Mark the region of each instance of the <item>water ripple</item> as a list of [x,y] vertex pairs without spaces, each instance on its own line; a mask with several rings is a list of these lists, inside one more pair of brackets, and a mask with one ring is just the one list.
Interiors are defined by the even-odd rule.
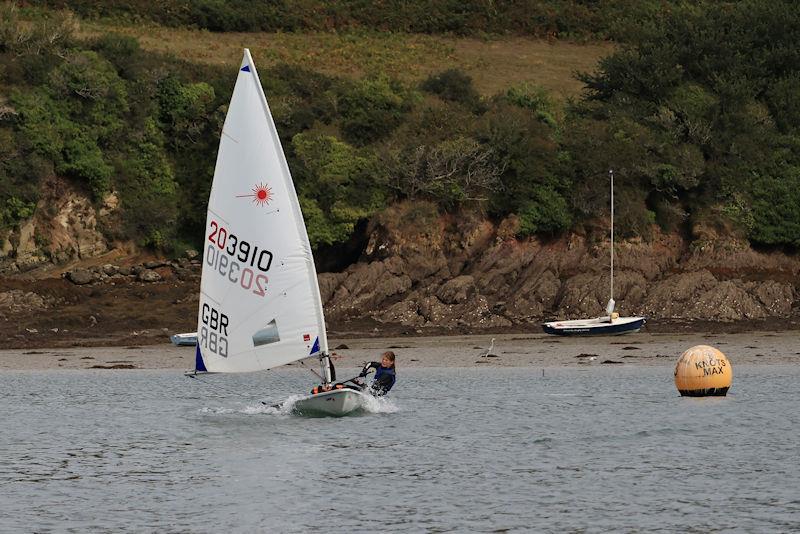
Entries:
[[[0,413],[4,414],[0,445],[0,508],[6,518],[0,530],[48,532],[118,531],[123,532],[305,532],[331,524],[334,531],[462,532],[788,532],[800,530],[800,507],[794,482],[800,473],[796,457],[800,369],[750,366],[738,373],[730,397],[719,399],[682,399],[671,384],[671,365],[645,368],[554,370],[543,377],[533,369],[405,369],[392,396],[375,400],[362,416],[342,419],[294,416],[290,392],[308,390],[307,375],[291,371],[258,376],[218,377],[225,390],[246,392],[242,397],[213,390],[169,372],[78,371],[70,373],[0,373]],[[253,398],[263,392],[287,401],[278,409]]]

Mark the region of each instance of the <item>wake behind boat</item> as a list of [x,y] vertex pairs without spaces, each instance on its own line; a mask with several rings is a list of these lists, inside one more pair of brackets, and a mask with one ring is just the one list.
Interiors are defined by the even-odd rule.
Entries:
[[[195,373],[229,373],[262,371],[307,358],[319,359],[324,390],[332,387],[332,374],[322,305],[311,247],[294,185],[268,105],[249,50],[245,50],[222,132],[208,206],[199,303]],[[301,412],[339,416],[354,412],[366,394],[355,390],[334,390],[298,400],[294,408]]]

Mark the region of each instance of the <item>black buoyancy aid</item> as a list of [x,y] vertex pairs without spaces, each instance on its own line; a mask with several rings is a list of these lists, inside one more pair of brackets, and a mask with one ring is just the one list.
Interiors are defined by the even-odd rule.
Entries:
[[393,386],[396,380],[396,376],[394,367],[390,368],[379,366],[376,371],[371,388],[381,395],[387,393]]

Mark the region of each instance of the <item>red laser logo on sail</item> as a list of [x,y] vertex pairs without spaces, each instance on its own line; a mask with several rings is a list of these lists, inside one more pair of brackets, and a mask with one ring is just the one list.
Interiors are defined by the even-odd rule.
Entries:
[[240,198],[245,197],[252,197],[254,203],[260,206],[267,205],[269,204],[273,197],[271,188],[265,184],[258,184],[252,189],[252,193],[244,195],[236,195]]

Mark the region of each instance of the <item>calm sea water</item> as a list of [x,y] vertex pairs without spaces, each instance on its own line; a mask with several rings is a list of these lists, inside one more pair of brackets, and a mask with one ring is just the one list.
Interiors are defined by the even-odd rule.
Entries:
[[733,388],[727,398],[681,399],[672,382],[672,367],[602,366],[542,369],[401,369],[398,384],[389,399],[361,415],[339,419],[298,417],[263,406],[258,400],[278,401],[311,385],[310,373],[292,369],[258,375],[208,377],[214,386],[197,382],[170,371],[0,372],[0,532],[307,532],[313,529],[338,532],[795,532],[800,531],[800,367],[782,366],[736,366]]

